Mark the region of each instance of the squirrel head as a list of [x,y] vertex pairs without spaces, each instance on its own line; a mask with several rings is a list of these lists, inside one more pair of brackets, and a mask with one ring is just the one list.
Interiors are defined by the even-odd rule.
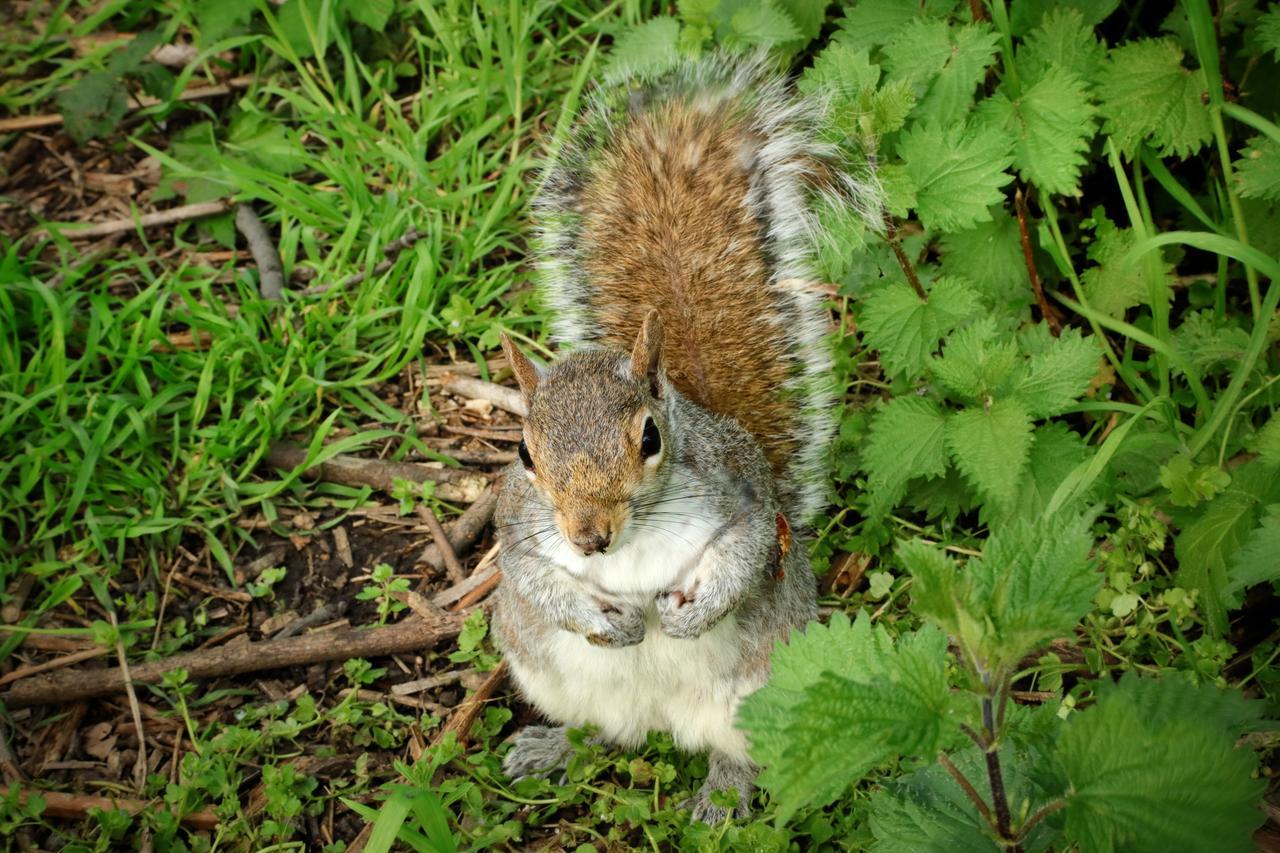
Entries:
[[549,505],[554,522],[567,543],[584,555],[606,552],[618,544],[634,512],[651,495],[659,491],[669,475],[667,402],[670,390],[661,369],[662,327],[657,310],[650,311],[641,327],[630,355],[606,348],[592,348],[570,353],[545,370],[535,365],[504,335],[501,343],[525,398],[527,412],[519,455],[527,476]]

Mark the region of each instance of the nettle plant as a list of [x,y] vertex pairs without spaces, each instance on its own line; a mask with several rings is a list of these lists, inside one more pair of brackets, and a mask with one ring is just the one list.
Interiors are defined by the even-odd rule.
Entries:
[[[877,367],[883,397],[845,417],[839,458],[841,511],[817,547],[861,551],[905,575],[913,620],[837,614],[776,650],[772,682],[745,702],[740,717],[783,823],[800,808],[828,803],[874,772],[881,781],[868,810],[878,849],[1245,849],[1261,818],[1256,755],[1235,743],[1262,715],[1262,705],[1221,687],[1230,617],[1249,588],[1280,579],[1280,428],[1274,319],[1280,296],[1280,128],[1267,117],[1279,104],[1265,82],[1280,70],[1280,8],[1190,0],[1164,12],[1102,0],[1061,3],[862,0],[846,5],[829,42],[806,63],[798,87],[828,104],[830,139],[885,190],[882,234],[841,204],[822,207],[823,265]],[[611,70],[616,77],[664,65],[716,42],[729,49],[764,45],[793,58],[821,33],[823,16],[800,0],[699,0],[635,28],[617,40]],[[1137,630],[1140,618],[1158,652],[1118,667],[1163,673],[1079,682],[1069,698],[1030,710],[1011,698],[1049,641],[1085,630],[1091,638]],[[919,538],[886,546],[911,516],[947,533],[986,527],[989,535],[962,565]],[[840,367],[853,377],[866,358],[842,352]],[[1085,648],[1086,663],[1105,660],[1097,648]]]

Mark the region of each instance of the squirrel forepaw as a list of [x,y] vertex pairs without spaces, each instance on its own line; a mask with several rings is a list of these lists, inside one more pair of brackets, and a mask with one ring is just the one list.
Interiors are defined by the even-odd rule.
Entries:
[[694,591],[674,590],[657,595],[656,603],[661,630],[668,636],[679,639],[694,639],[714,626],[714,621],[708,621],[704,612],[695,605]]
[[597,646],[618,648],[636,645],[643,641],[645,636],[644,614],[642,610],[632,607],[620,609],[607,605],[601,608],[602,623],[597,630],[586,635],[588,642]]

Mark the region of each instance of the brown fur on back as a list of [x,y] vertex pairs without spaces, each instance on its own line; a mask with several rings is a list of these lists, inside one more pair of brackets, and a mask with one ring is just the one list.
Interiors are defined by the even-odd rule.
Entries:
[[760,141],[727,114],[704,112],[679,101],[632,114],[606,149],[580,195],[582,266],[594,286],[587,308],[605,345],[629,348],[650,306],[660,311],[665,330],[664,365],[672,382],[684,395],[711,411],[736,418],[759,442],[776,473],[780,473],[795,451],[794,407],[783,398],[794,355],[770,293],[770,263],[766,254],[765,225],[749,203],[751,158]]

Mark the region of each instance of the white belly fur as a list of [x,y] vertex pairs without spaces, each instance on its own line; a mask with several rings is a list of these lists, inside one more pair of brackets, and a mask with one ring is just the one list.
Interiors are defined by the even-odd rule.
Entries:
[[641,644],[623,648],[604,648],[591,645],[581,636],[565,631],[554,632],[549,647],[552,669],[526,669],[513,661],[513,671],[526,697],[549,718],[572,726],[593,725],[609,740],[631,748],[643,743],[648,730],[670,731],[678,747],[692,752],[715,747],[740,761],[747,761],[746,737],[734,728],[733,721],[740,700],[759,685],[742,683],[735,674],[739,660],[736,623],[732,614],[702,636],[693,640],[668,638],[657,626],[656,610],[647,616],[647,635]]

